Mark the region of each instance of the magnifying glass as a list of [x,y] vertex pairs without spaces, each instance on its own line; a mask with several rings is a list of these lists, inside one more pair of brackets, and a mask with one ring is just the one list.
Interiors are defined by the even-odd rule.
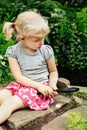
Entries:
[[[66,88],[59,88],[56,90],[54,91],[57,91],[59,94],[59,92],[64,93],[71,93],[79,91],[79,88],[77,87],[68,87],[70,88],[64,87]],[[37,94],[41,94],[38,90]]]

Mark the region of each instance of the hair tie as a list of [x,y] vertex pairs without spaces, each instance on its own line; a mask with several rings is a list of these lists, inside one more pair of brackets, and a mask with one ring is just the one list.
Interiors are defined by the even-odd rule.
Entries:
[[12,22],[11,24],[11,28],[12,26],[14,29],[15,25],[15,22]]

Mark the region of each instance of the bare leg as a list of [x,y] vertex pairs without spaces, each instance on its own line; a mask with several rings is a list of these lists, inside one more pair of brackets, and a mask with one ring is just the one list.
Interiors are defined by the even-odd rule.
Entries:
[[12,112],[14,111],[22,108],[26,108],[26,107],[20,98],[15,95],[16,96],[13,96],[4,101],[0,107],[0,124],[1,124],[8,119]]
[[11,91],[6,89],[2,89],[1,91],[0,89],[0,105],[4,102],[2,101],[8,100],[6,99],[12,96],[12,95]]

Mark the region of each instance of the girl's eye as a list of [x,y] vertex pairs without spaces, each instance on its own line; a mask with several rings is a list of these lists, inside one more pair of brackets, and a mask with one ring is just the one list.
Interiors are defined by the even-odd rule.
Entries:
[[37,40],[33,42],[38,42],[40,40]]
[[45,38],[40,38],[42,39],[38,39],[34,40],[34,42],[38,42],[43,40]]

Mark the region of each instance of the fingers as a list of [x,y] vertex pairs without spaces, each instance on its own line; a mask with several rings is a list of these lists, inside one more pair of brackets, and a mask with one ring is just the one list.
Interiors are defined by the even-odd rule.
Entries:
[[55,92],[56,86],[55,89],[49,86],[41,86],[43,87],[39,88],[39,91],[46,97],[50,96],[53,97],[59,94],[57,92],[56,90]]
[[53,93],[51,93],[52,98],[53,97],[58,95],[58,92],[54,90],[53,89]]
[[42,94],[46,97],[50,96],[53,97],[58,95],[58,92],[53,90],[49,92],[49,91],[42,92],[44,93]]

